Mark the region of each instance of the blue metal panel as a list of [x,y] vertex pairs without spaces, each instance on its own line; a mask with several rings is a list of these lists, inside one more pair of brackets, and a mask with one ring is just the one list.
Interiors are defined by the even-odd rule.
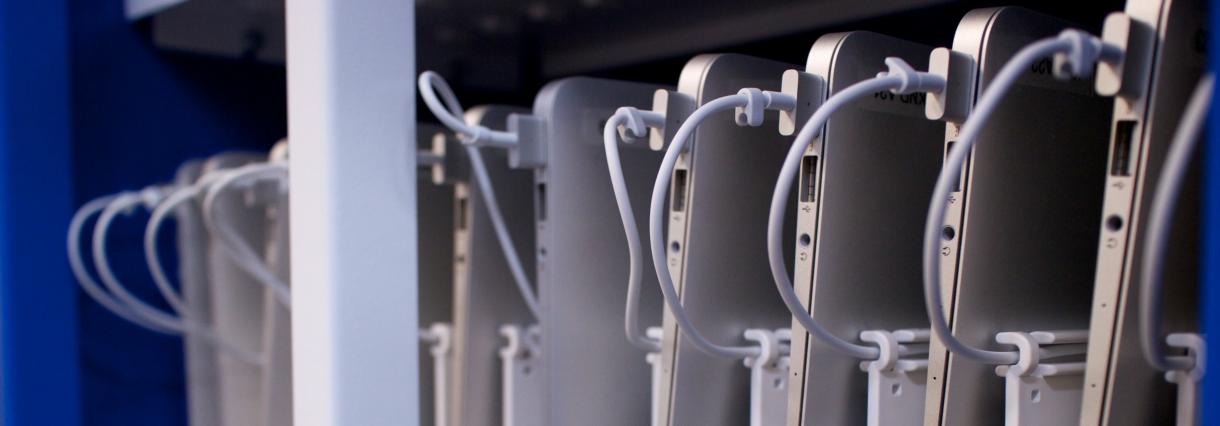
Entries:
[[[122,1],[70,0],[73,166],[75,190],[74,207],[97,196],[170,180],[180,163],[228,149],[266,150],[275,140],[285,135],[286,120],[284,68],[280,67],[161,51],[152,45],[148,22],[130,23],[124,18]],[[83,295],[79,296],[79,311],[82,415],[90,425],[159,425],[184,424],[186,417],[181,339],[160,335],[135,327],[109,313]],[[108,251],[117,274],[140,297],[151,302],[160,300],[148,276],[141,246],[145,214],[115,222]],[[176,258],[167,252],[165,259]]]
[[[133,25],[122,18],[122,1],[0,0],[0,385],[1,416],[4,425],[143,424],[180,424],[185,420],[181,352],[179,340],[155,335],[123,323],[80,294],[68,273],[63,246],[65,228],[73,208],[93,196],[166,180],[183,160],[237,147],[264,149],[285,132],[283,68],[161,53],[150,46],[145,24]],[[138,294],[151,295],[139,250],[140,223],[126,220],[115,229],[112,251],[119,275],[135,285]]]
[[[1220,225],[1220,175],[1220,110],[1215,104],[1219,98],[1213,93],[1213,104],[1210,111],[1207,139],[1203,145],[1204,157],[1204,190],[1202,230],[1203,234],[1202,260],[1202,303],[1203,327],[1209,349],[1207,364],[1212,367],[1204,379],[1201,403],[1203,412],[1202,424],[1220,424],[1220,380],[1216,379],[1215,366],[1220,366]],[[1220,70],[1220,33],[1212,30],[1208,46],[1211,72],[1216,73]],[[1220,9],[1220,0],[1211,0],[1211,23],[1216,23],[1216,11]]]
[[80,424],[75,289],[64,260],[63,233],[71,211],[69,62],[66,0],[17,1],[0,1],[0,339],[2,348],[3,424],[10,425]]

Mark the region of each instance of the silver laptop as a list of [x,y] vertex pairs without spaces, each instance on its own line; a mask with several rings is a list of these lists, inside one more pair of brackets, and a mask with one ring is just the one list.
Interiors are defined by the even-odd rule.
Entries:
[[[452,182],[453,200],[452,256],[453,384],[449,398],[449,418],[454,424],[472,426],[498,426],[503,424],[501,406],[501,366],[498,351],[505,343],[499,332],[499,327],[506,324],[526,325],[535,323],[513,279],[477,186],[473,181],[459,176]],[[534,262],[533,216],[534,211],[531,199],[532,175],[529,171],[514,170],[509,167],[506,152],[496,149],[482,149],[481,152],[499,204],[522,261],[527,267]],[[519,107],[481,106],[470,109],[465,116],[467,121],[498,130],[505,129],[508,114],[524,111]],[[446,160],[465,159],[465,150],[455,141],[445,149]],[[421,253],[445,247],[421,247]]]
[[[821,139],[810,146],[803,157],[799,179],[794,286],[813,316],[827,330],[844,339],[859,342],[859,333],[866,330],[927,329],[928,323],[923,301],[920,240],[930,195],[941,166],[944,124],[926,119],[924,94],[895,95],[887,91],[856,101],[832,115]],[[843,355],[805,332],[795,320],[790,367],[788,425],[850,425],[866,423],[868,404],[868,374],[860,370],[860,359]],[[822,78],[830,95],[885,70],[885,57],[900,57],[916,69],[927,69],[930,47],[871,32],[825,34],[813,44],[805,71]],[[922,384],[922,372],[914,378]]]
[[[181,281],[181,292],[186,309],[190,310],[189,315],[205,324],[211,324],[211,293],[208,266],[208,248],[209,240],[197,203],[190,203],[188,207],[176,209],[174,215],[178,257],[178,275]],[[184,345],[187,397],[188,423],[193,425],[218,424],[220,420],[221,398],[218,387],[218,352],[215,345],[202,336],[193,333],[184,335]],[[203,172],[203,161],[189,161],[178,168],[175,178],[176,185],[193,185]]]
[[[1050,57],[1030,69],[1008,93],[979,138],[947,211],[942,246],[943,294],[954,335],[971,346],[997,350],[1016,350],[994,342],[998,332],[1087,329],[1096,254],[1097,219],[1101,211],[1111,99],[1096,95],[1091,80],[1057,81],[1050,73]],[[972,425],[999,424],[1004,421],[1005,379],[996,375],[995,366],[951,355],[934,338],[929,363],[925,425]],[[1054,36],[1071,24],[1020,7],[974,10],[961,19],[952,48],[976,61],[975,99],[1016,51],[1038,39]],[[950,122],[945,128],[946,153],[960,128]]]
[[[679,156],[671,181],[668,229],[670,273],[692,322],[711,341],[746,345],[743,333],[748,328],[776,329],[790,327],[791,317],[774,289],[766,253],[765,234],[771,194],[792,138],[777,133],[778,115],[767,115],[767,122],[760,127],[737,127],[729,111],[711,117],[695,132],[688,151]],[[740,425],[749,422],[750,373],[741,360],[717,357],[702,352],[682,335],[671,315],[665,315],[662,366],[660,417],[667,425]],[[680,75],[678,91],[693,97],[698,105],[748,87],[779,91],[783,72],[796,66],[775,61],[734,54],[699,55],[688,62]],[[794,222],[789,215],[785,246],[790,250]]]
[[[274,299],[262,284],[233,261],[224,244],[214,235],[207,235],[207,273],[210,280],[209,297],[212,322],[216,335],[247,351],[260,352],[264,347],[264,340],[269,330],[266,306]],[[221,352],[216,352],[220,403],[220,424],[246,424],[265,422],[268,390],[264,368],[233,357]],[[271,224],[267,220],[267,200],[261,197],[251,204],[243,191],[230,189],[216,198],[215,212],[217,221],[223,221],[242,237],[254,253],[264,253]],[[265,154],[249,155],[228,155],[212,157],[204,164],[203,173],[236,167],[249,163],[265,161]],[[196,294],[196,290],[183,289]]]
[[[1098,218],[1102,227],[1096,240],[1097,264],[1081,421],[1082,425],[1138,425],[1170,423],[1174,417],[1177,389],[1145,361],[1140,348],[1137,281],[1144,232],[1143,215],[1150,205],[1154,188],[1179,117],[1196,82],[1206,67],[1206,3],[1198,0],[1129,0],[1124,12],[1142,27],[1135,35],[1143,48],[1128,54],[1127,61],[1135,61],[1130,69],[1142,71],[1114,101],[1104,209]],[[1198,331],[1198,241],[1200,197],[1183,195],[1178,204],[1165,264],[1164,323],[1168,331]],[[1187,194],[1199,194],[1199,171],[1195,166],[1183,190]],[[1099,87],[1109,76],[1103,73],[1098,76]]]
[[[619,107],[628,106],[649,110],[654,92],[663,87],[647,84],[591,78],[568,78],[548,83],[536,97],[532,115],[518,117],[526,130],[520,133],[523,144],[538,149],[525,156],[536,170],[533,191],[536,212],[538,288],[543,314],[541,323],[544,417],[539,424],[553,426],[579,425],[592,426],[648,425],[650,406],[650,369],[642,352],[627,341],[623,330],[628,253],[608,176],[602,135],[605,122]],[[641,143],[620,148],[626,182],[635,206],[645,206],[662,156]],[[641,323],[646,326],[661,322],[660,294],[655,280],[646,275],[642,284]],[[637,222],[646,223],[646,211],[637,208]],[[647,261],[640,267],[651,271],[652,265]]]

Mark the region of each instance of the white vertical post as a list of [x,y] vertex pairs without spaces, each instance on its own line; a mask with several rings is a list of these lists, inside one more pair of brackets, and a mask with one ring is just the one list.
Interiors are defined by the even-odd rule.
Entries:
[[416,223],[414,60],[414,3],[410,0],[288,0],[286,4],[290,159],[292,318],[294,417],[297,425],[350,425],[419,424]]

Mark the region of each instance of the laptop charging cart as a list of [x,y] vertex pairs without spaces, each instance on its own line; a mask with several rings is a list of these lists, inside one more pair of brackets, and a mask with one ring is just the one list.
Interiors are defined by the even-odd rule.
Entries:
[[[772,282],[766,258],[764,231],[770,193],[791,138],[777,134],[771,124],[757,128],[739,127],[727,111],[709,119],[697,130],[678,160],[671,180],[667,248],[669,272],[694,325],[713,341],[743,343],[773,335],[780,346],[787,346],[786,337],[792,319],[771,288],[759,285]],[[723,358],[704,353],[686,339],[668,310],[663,322],[660,417],[666,425],[741,425],[752,421],[751,405],[769,408],[759,413],[763,425],[782,420],[787,381],[785,351],[776,350],[765,364],[767,371],[753,371],[741,367],[743,359]],[[690,98],[696,106],[747,87],[779,91],[782,73],[792,65],[735,54],[699,55],[686,64],[679,79],[678,92]],[[760,379],[766,374],[770,388],[759,386],[762,400],[751,404],[752,372]],[[747,329],[759,330],[746,337]]]
[[[509,120],[520,141],[513,159],[515,166],[535,168],[534,197],[537,215],[539,297],[542,305],[541,349],[547,361],[542,371],[544,383],[545,417],[532,425],[597,425],[648,424],[650,416],[650,371],[639,349],[629,344],[624,336],[622,302],[625,298],[627,254],[615,202],[607,177],[602,136],[604,122],[621,106],[647,108],[659,86],[594,78],[568,78],[549,83],[537,94],[532,115],[516,115]],[[661,157],[642,143],[620,150],[628,186],[637,205],[646,202]],[[659,323],[662,310],[654,278],[644,276],[640,316],[646,323]]]
[[[1123,67],[1100,67],[1096,83],[1098,90],[1115,94],[1103,213],[1095,219],[1103,224],[1096,245],[1098,259],[1091,318],[1081,425],[1135,425],[1168,423],[1180,406],[1193,422],[1194,400],[1175,400],[1175,385],[1167,380],[1164,373],[1151,367],[1141,352],[1138,312],[1140,284],[1140,260],[1144,254],[1145,220],[1174,133],[1195,82],[1206,68],[1206,54],[1195,41],[1207,28],[1204,2],[1196,0],[1128,0],[1124,15],[1115,15],[1107,19],[1122,20],[1128,31],[1111,31],[1104,35],[1108,40],[1130,46]],[[1199,331],[1199,318],[1197,309],[1199,197],[1181,197],[1176,210],[1163,277],[1165,305],[1163,320],[1169,330]],[[1184,193],[1200,193],[1197,167],[1187,178]]]
[[[452,261],[452,385],[449,390],[447,416],[451,424],[497,426],[508,424],[504,415],[504,362],[499,355],[507,340],[500,334],[503,326],[528,327],[535,321],[514,282],[505,257],[498,244],[487,208],[472,178],[465,149],[452,136],[433,137],[433,154],[441,160],[433,169],[433,183],[451,185],[453,205],[452,227],[447,230],[453,242],[448,256]],[[534,242],[531,234],[534,214],[530,194],[532,186],[530,172],[509,169],[506,154],[500,150],[482,150],[489,176],[494,183],[498,202],[523,263],[532,265]],[[525,111],[521,108],[502,106],[473,107],[466,115],[466,121],[503,130],[509,114]]]
[[[1083,356],[1093,278],[1096,240],[1104,179],[1110,100],[1095,94],[1090,80],[1058,81],[1052,74],[1052,60],[1048,57],[1031,67],[1004,98],[985,127],[964,169],[956,192],[951,192],[940,245],[941,295],[953,335],[971,347],[1020,353],[1020,363],[998,367],[949,352],[934,338],[930,355],[925,424],[957,425],[1006,424],[1054,425],[1077,424],[1083,383]],[[960,21],[952,49],[974,60],[975,99],[1018,50],[1039,39],[1057,35],[1068,23],[1020,8],[974,10]],[[946,153],[962,130],[959,122],[946,124]],[[1059,357],[1042,361],[1037,354],[1043,349]]]
[[[788,208],[797,214],[794,289],[815,320],[835,336],[879,349],[880,359],[865,360],[845,354],[807,332],[794,319],[786,425],[887,425],[916,424],[922,421],[926,376],[927,318],[922,295],[920,238],[932,186],[942,163],[943,124],[925,118],[925,93],[898,95],[881,90],[834,112],[821,135],[805,151],[797,184],[798,202]],[[886,70],[885,58],[900,57],[916,69],[926,69],[931,48],[869,31],[828,34],[814,42],[801,80],[792,75],[785,79],[785,92],[797,92],[811,85],[817,92],[798,95],[822,99]],[[796,130],[806,124],[802,118]]]

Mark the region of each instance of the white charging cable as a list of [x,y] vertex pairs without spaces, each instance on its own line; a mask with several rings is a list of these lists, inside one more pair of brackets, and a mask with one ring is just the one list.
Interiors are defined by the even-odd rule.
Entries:
[[[113,220],[120,214],[130,214],[134,208],[140,206],[151,207],[161,202],[166,188],[151,187],[138,192],[127,192],[111,196],[100,197],[82,206],[74,217],[69,228],[68,250],[70,263],[79,283],[88,295],[108,310],[131,322],[154,331],[171,335],[190,334],[197,335],[214,344],[226,353],[241,361],[254,365],[260,365],[264,362],[262,354],[248,351],[217,336],[211,328],[189,317],[176,317],[161,311],[147,304],[126,290],[111,268],[106,249],[107,236]],[[94,231],[92,248],[99,277],[110,292],[104,291],[89,275],[85,267],[79,244],[84,222],[95,213],[101,211]]]
[[291,307],[291,291],[288,285],[265,264],[263,260],[227,222],[218,219],[216,209],[218,197],[229,187],[249,182],[268,181],[282,182],[287,178],[288,168],[287,162],[265,162],[245,165],[231,170],[222,171],[219,177],[207,187],[202,205],[203,222],[210,233],[217,237],[225,252],[235,264],[255,278],[273,294],[277,301],[286,307]]
[[[465,113],[452,90],[440,75],[431,71],[425,71],[419,76],[418,83],[420,94],[429,110],[444,124],[458,135],[465,147],[479,192],[492,222],[493,229],[519,291],[525,303],[535,318],[541,318],[540,304],[510,235],[507,224],[495,196],[495,191],[478,147],[485,146],[504,148],[511,148],[517,145],[518,139],[515,133],[491,130],[483,126],[466,124],[461,118]],[[438,90],[442,99],[438,98]]]
[[820,135],[830,117],[838,110],[861,98],[880,91],[890,91],[896,94],[907,94],[919,92],[942,92],[945,88],[945,79],[937,75],[916,71],[904,61],[894,56],[884,59],[889,71],[879,73],[877,77],[861,81],[847,87],[830,97],[816,110],[797,135],[786,157],[779,175],[772,198],[767,230],[768,257],[772,274],[777,288],[787,308],[807,331],[842,354],[858,358],[873,360],[881,355],[877,347],[858,344],[838,337],[820,325],[801,304],[785,265],[783,247],[784,222],[788,199],[793,181],[798,173],[801,160],[808,146]]
[[[153,209],[145,229],[144,244],[144,250],[147,266],[156,286],[171,308],[181,316],[189,313],[181,295],[175,290],[166,273],[160,258],[157,237],[164,222],[187,203],[194,201],[203,194],[212,183],[223,174],[221,170],[207,172],[198,177],[194,183],[174,191],[162,202]],[[282,140],[273,147],[269,155],[269,161],[276,162],[282,162],[287,160],[288,149],[286,140]]]
[[939,252],[949,196],[967,158],[988,120],[998,107],[1003,97],[1019,78],[1026,73],[1030,66],[1045,57],[1054,55],[1064,67],[1053,70],[1058,78],[1072,76],[1080,78],[1089,76],[1098,61],[1113,63],[1121,60],[1123,53],[1121,48],[1107,43],[1083,31],[1068,29],[1058,36],[1037,41],[1020,50],[999,72],[980,97],[974,110],[963,126],[938,178],[930,203],[925,230],[923,260],[925,302],[932,330],[951,352],[979,362],[993,364],[1015,364],[1019,359],[1016,351],[996,351],[974,348],[959,340],[953,335],[943,311],[940,288],[941,274]]
[[101,211],[94,229],[92,249],[98,275],[104,285],[115,298],[143,318],[177,333],[198,331],[195,323],[171,315],[146,303],[128,291],[121,283],[111,268],[107,252],[107,238],[113,222],[120,214],[131,215],[134,209],[142,205],[146,208],[151,208],[161,202],[166,188],[149,187],[137,192],[125,192],[120,194]]
[[[712,100],[694,110],[676,132],[664,155],[653,189],[650,207],[650,239],[653,264],[664,299],[681,330],[698,349],[711,355],[729,358],[758,358],[761,348],[756,345],[727,346],[713,343],[700,333],[685,311],[667,265],[666,256],[666,239],[663,233],[666,215],[665,208],[670,182],[678,157],[698,126],[710,116],[722,111],[737,109],[744,113],[735,115],[737,125],[757,126],[762,124],[764,109],[792,110],[797,103],[791,95],[754,89],[743,89],[737,93]],[[616,197],[621,205],[626,197],[625,192],[621,193],[616,189]],[[630,212],[623,213],[624,223]],[[611,174],[615,173],[615,168],[611,166]],[[618,171],[621,175],[621,166]]]
[[[518,136],[512,132],[492,130],[484,126],[468,124],[462,119],[464,111],[446,80],[437,73],[432,71],[425,71],[419,75],[418,84],[421,96],[431,112],[446,126],[459,135],[463,143],[469,146],[486,146],[504,148],[515,147],[518,143]],[[438,90],[444,102],[436,96]]]
[[1191,357],[1167,357],[1163,346],[1162,317],[1162,275],[1175,206],[1194,151],[1205,123],[1214,87],[1214,76],[1208,73],[1199,81],[1179,122],[1178,127],[1170,145],[1153,195],[1152,204],[1147,217],[1148,224],[1144,236],[1140,280],[1140,301],[1139,308],[1142,351],[1147,362],[1161,371],[1193,369],[1194,365]]
[[191,185],[174,192],[170,195],[152,211],[145,229],[144,252],[150,273],[158,290],[172,309],[180,315],[186,316],[189,311],[183,298],[174,289],[163,267],[158,251],[157,236],[161,226],[171,213],[176,211],[187,203],[193,201],[200,191],[196,185]]
[[72,217],[69,227],[67,241],[67,252],[70,266],[81,289],[93,300],[112,313],[134,324],[155,332],[172,335],[179,334],[181,330],[166,326],[148,319],[136,313],[130,308],[118,301],[101,287],[88,271],[81,248],[81,240],[84,227],[89,218],[100,212],[117,199],[120,195],[107,195],[91,200],[80,207]]
[[174,288],[164,268],[160,257],[157,237],[161,227],[171,214],[186,206],[187,204],[196,200],[205,192],[209,185],[222,175],[222,171],[211,171],[200,176],[193,184],[181,188],[173,192],[152,211],[145,229],[144,240],[144,252],[149,271],[157,288],[170,306],[180,315],[186,315],[189,311],[183,298]]
[[607,122],[603,131],[603,138],[608,168],[612,186],[627,241],[629,256],[629,267],[624,326],[627,338],[633,345],[647,352],[653,353],[661,351],[660,342],[646,335],[639,325],[639,301],[641,289],[643,259],[640,235],[629,196],[618,148],[619,137],[630,143],[637,142],[641,139],[647,137],[649,129],[663,126],[665,121],[664,115],[656,112],[639,110],[631,107],[619,108]]

